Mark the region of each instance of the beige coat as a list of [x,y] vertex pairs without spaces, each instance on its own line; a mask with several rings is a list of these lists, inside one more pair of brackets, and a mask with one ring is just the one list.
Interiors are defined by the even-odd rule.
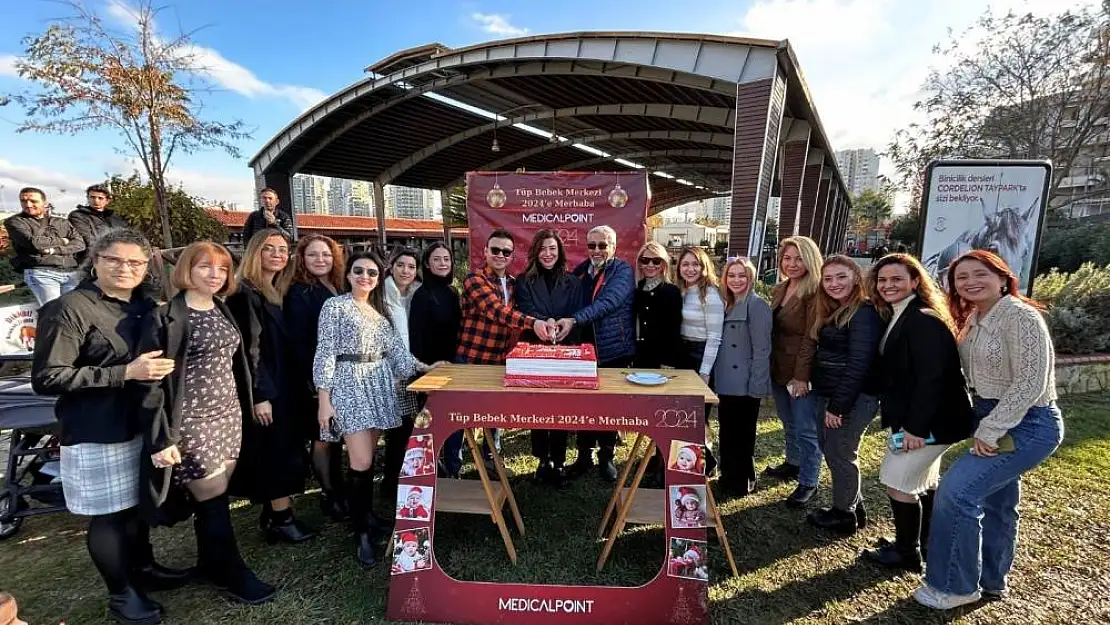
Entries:
[[811,331],[816,321],[817,309],[816,293],[804,299],[796,295],[784,304],[788,282],[782,282],[772,289],[773,328],[772,337],[771,372],[772,381],[783,386],[793,378],[806,383],[810,380],[811,365],[817,348],[817,341],[811,337]]

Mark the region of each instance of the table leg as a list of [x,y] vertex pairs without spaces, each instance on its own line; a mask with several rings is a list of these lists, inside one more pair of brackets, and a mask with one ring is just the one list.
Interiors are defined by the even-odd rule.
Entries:
[[639,447],[641,442],[644,437],[643,433],[638,432],[630,453],[620,473],[613,493],[607,505],[600,525],[598,529],[598,538],[603,538],[611,516],[615,509],[620,496],[620,493],[624,486],[639,453]]
[[624,528],[626,519],[640,484],[645,473],[650,460],[656,451],[655,445],[649,437],[645,437],[648,443],[643,460],[640,462],[626,498],[622,503],[613,524],[597,564],[597,570],[601,570],[606,562],[617,537]]
[[476,441],[472,430],[466,429],[464,433],[464,437],[472,453],[482,485],[491,509],[491,515],[501,534],[511,561],[515,565],[517,561],[516,551],[501,511],[501,503],[494,496],[491,484],[483,462],[481,453]]
[[738,570],[727,536],[724,526],[723,518],[718,507],[710,485],[706,484],[707,503],[715,519],[715,526],[718,537],[724,551],[734,577],[739,577]]
[[489,429],[484,427],[483,431],[485,438],[489,445],[490,451],[501,483],[507,498],[511,512],[514,518],[515,523],[521,536],[525,536],[525,529],[522,517],[515,499],[515,496],[510,486],[507,474],[505,470],[503,460],[499,452],[492,443],[493,438]]

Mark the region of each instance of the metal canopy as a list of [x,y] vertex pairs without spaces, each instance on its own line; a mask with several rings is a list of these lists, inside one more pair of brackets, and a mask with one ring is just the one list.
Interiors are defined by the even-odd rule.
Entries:
[[[787,116],[806,120],[814,130],[811,146],[831,151],[788,42],[718,36],[628,32],[624,33],[569,33],[496,41],[456,50],[435,43],[399,52],[366,69],[370,76],[344,89],[302,115],[268,142],[250,162],[257,176],[304,173],[434,189],[461,184],[468,170],[634,170],[639,165],[668,176],[652,176],[653,210],[731,192],[737,85],[770,78],[777,72],[788,79]],[[514,125],[519,123],[557,136],[549,138]],[[467,110],[442,98],[479,109]]]

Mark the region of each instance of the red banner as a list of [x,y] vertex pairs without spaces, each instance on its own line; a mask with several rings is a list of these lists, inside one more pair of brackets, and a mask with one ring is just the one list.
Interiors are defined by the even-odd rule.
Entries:
[[[389,620],[443,623],[537,625],[705,625],[708,621],[707,495],[701,446],[704,436],[703,398],[695,396],[653,396],[625,393],[576,392],[555,394],[521,389],[513,392],[463,391],[431,391],[426,409],[417,417],[406,460],[399,485],[399,509],[407,510],[396,519],[387,615]],[[438,563],[434,533],[439,520],[434,512],[443,490],[457,481],[437,481],[434,458],[448,436],[462,428],[529,428],[644,432],[657,444],[666,463],[666,491],[659,514],[665,537],[657,552],[641,555],[659,562],[661,572],[653,579],[640,587],[613,587],[460,581],[450,576]],[[602,549],[584,534],[583,547]],[[614,552],[623,550],[618,538]],[[498,531],[490,524],[491,536]]]
[[482,266],[487,238],[495,229],[503,229],[513,234],[516,248],[509,271],[512,276],[524,271],[531,241],[536,231],[547,228],[556,230],[565,247],[570,269],[587,259],[587,232],[595,226],[608,225],[617,232],[617,256],[635,266],[635,257],[645,240],[645,225],[650,196],[647,173],[643,172],[612,173],[598,172],[527,172],[523,173],[471,172],[467,174],[467,207],[470,238],[470,260],[472,269]]

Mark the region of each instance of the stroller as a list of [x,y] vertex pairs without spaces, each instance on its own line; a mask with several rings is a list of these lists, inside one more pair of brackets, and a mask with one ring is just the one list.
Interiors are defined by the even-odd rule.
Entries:
[[[0,377],[0,433],[0,450],[3,446],[3,438],[7,438],[8,454],[0,491],[0,540],[6,540],[18,533],[26,517],[65,511],[59,468],[60,451],[56,431],[57,424],[54,414],[55,398],[36,395],[31,388],[30,376]],[[31,499],[42,505],[31,508]]]

